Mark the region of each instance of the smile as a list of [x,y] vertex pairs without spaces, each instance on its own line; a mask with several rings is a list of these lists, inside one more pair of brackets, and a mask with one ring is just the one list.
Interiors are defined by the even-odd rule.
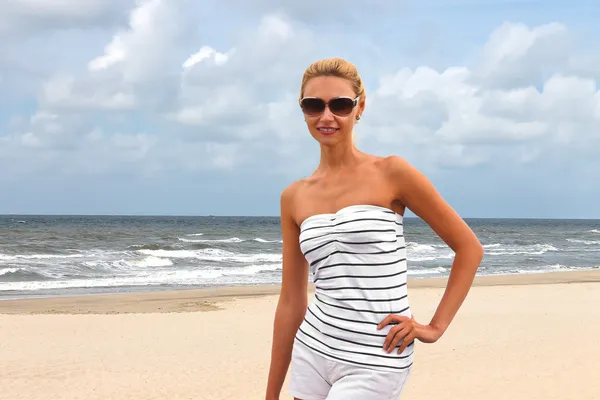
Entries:
[[339,130],[339,128],[317,128],[317,130],[321,133],[326,135],[330,135],[333,134]]

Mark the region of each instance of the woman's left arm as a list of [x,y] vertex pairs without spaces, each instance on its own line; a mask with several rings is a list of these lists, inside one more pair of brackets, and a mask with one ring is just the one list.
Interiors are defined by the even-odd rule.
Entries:
[[395,322],[399,325],[391,329],[384,345],[391,352],[402,339],[400,352],[415,338],[425,342],[434,342],[446,331],[468,294],[477,270],[483,257],[483,247],[474,233],[466,223],[440,195],[429,180],[419,171],[401,157],[393,156],[388,158],[387,174],[397,189],[395,198],[429,225],[434,232],[455,252],[455,256],[445,291],[433,317],[428,325],[421,325],[412,319],[391,315],[385,318],[380,324],[380,328],[391,322]]

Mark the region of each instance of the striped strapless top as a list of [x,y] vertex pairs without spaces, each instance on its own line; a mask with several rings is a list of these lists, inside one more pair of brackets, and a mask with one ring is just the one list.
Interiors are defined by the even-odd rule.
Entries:
[[412,366],[414,341],[401,354],[397,354],[397,349],[388,354],[382,347],[388,331],[395,325],[389,325],[378,331],[377,326],[388,314],[392,313],[410,317],[411,313],[407,295],[407,268],[402,216],[385,207],[370,205],[354,205],[343,208],[334,214],[319,214],[307,218],[300,226],[300,247],[309,264],[315,286],[315,293],[307,310],[305,317],[294,339],[323,356],[334,360],[381,370],[401,370]]

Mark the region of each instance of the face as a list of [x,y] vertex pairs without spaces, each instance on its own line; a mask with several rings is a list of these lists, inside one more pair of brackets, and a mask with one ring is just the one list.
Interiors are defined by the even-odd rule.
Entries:
[[[303,110],[308,129],[313,137],[321,144],[330,145],[346,140],[351,140],[353,129],[357,115],[362,115],[365,105],[364,97],[358,102],[354,101],[357,97],[349,80],[337,77],[317,77],[309,80],[306,85],[303,96],[305,100],[305,106]],[[328,104],[324,109],[322,104]]]

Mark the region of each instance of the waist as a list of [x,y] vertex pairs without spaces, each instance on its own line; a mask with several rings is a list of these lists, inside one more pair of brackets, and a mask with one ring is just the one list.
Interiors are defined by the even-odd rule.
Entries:
[[372,325],[378,325],[387,315],[392,314],[411,316],[406,284],[399,284],[385,290],[378,291],[366,290],[338,288],[334,291],[321,289],[317,287],[310,303],[309,311],[318,312],[323,320],[330,321],[347,321],[353,323],[360,323]]
[[414,344],[409,345],[400,355],[395,352],[388,353],[384,350],[383,345],[388,332],[395,325],[388,325],[381,329],[377,329],[378,324],[390,313],[411,317],[412,316],[406,295],[391,297],[395,292],[386,292],[389,298],[380,297],[378,302],[368,298],[335,298],[316,292],[312,299],[302,323],[295,337],[321,354],[336,357],[336,359],[378,368],[404,368],[412,362],[412,355]]

